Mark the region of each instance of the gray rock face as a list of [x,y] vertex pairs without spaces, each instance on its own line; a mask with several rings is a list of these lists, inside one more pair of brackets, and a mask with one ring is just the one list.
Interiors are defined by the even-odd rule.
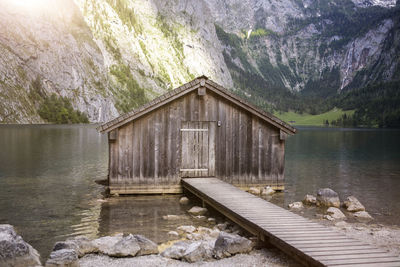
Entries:
[[79,267],[78,255],[76,251],[72,249],[60,249],[52,252],[51,253],[49,258],[46,262],[45,267]]
[[329,188],[325,188],[323,189],[319,189],[317,193],[317,206],[334,207],[339,208],[340,206],[340,201],[337,193],[331,189]]
[[192,215],[197,216],[201,216],[207,213],[208,210],[205,208],[200,207],[196,206],[193,206],[189,211],[188,209],[188,213],[190,213]]
[[12,225],[4,224],[0,224],[0,266],[11,266],[15,267],[36,266],[40,266],[41,264],[39,257],[39,253],[31,246],[23,240],[21,236],[17,235]]
[[303,201],[304,204],[307,205],[315,205],[317,202],[317,200],[315,196],[307,194],[304,198]]
[[331,217],[332,218],[334,219],[332,220],[345,220],[346,218],[346,217],[341,210],[335,207],[329,207],[327,211],[327,212]]
[[246,253],[251,251],[252,249],[252,242],[248,239],[235,234],[231,234],[223,232],[221,232],[218,237],[215,243],[214,250],[214,254],[216,258],[221,258],[228,257],[235,254],[240,253]]
[[365,207],[361,204],[357,198],[353,196],[349,196],[344,202],[344,207],[348,210],[346,211],[354,212],[361,211],[365,211]]

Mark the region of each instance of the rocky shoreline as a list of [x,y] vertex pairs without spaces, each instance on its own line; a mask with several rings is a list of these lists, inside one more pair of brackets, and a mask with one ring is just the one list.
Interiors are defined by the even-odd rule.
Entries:
[[[44,262],[44,266],[49,267],[61,266],[65,267],[124,266],[172,266],[228,266],[238,265],[243,266],[298,266],[297,263],[276,249],[258,247],[257,238],[248,234],[238,226],[229,221],[219,221],[212,217],[206,217],[210,214],[206,208],[195,206],[188,208],[187,213],[194,218],[203,222],[205,226],[182,225],[168,233],[169,241],[158,244],[141,235],[119,233],[112,236],[106,236],[91,240],[83,236],[79,236],[55,243],[49,258]],[[341,212],[340,207],[350,212],[366,212],[364,206],[354,197],[347,198],[345,202],[341,203],[336,193],[332,190],[323,189],[318,191],[317,197],[307,195],[302,202],[290,203],[289,208],[297,213],[311,205],[322,205],[327,207],[327,214],[323,215],[319,214],[314,220],[343,232],[347,235],[385,249],[396,255],[400,255],[400,228],[368,223],[370,219],[355,223],[345,223],[346,216]],[[0,225],[0,266],[42,266],[39,253],[19,236],[11,225]],[[180,220],[179,215],[165,215],[163,220]],[[268,195],[273,194],[268,188],[260,191],[252,190],[252,194],[259,194],[268,191]],[[183,196],[180,200],[180,205],[188,205],[190,200]]]

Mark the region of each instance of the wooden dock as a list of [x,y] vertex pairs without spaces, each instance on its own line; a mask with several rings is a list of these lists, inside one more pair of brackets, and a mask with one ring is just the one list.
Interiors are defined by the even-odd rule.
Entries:
[[355,239],[347,237],[346,235],[328,227],[311,221],[303,217],[275,205],[258,197],[241,190],[216,178],[187,178],[182,180],[183,188],[194,194],[206,203],[252,234],[258,236],[260,240],[270,243],[306,266],[323,266],[370,267],[375,266],[379,267],[400,266],[400,258],[384,250]]

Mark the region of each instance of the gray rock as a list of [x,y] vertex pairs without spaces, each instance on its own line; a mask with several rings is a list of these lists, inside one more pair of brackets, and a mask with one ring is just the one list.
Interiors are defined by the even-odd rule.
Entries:
[[[133,235],[129,234],[128,236],[124,237],[121,238],[111,249],[112,250],[107,250],[107,255],[115,257],[119,257],[136,256],[141,249],[136,239]],[[104,252],[100,249],[99,247],[100,252]]]
[[186,250],[189,246],[192,243],[189,241],[181,241],[174,243],[172,246],[164,250],[161,254],[161,256],[174,259],[181,259],[183,256]]
[[329,207],[327,211],[328,215],[330,215],[333,219],[334,220],[345,220],[346,218],[346,217],[341,210],[335,207]]
[[259,188],[254,187],[250,187],[248,192],[255,195],[260,195],[261,192]]
[[21,236],[17,235],[12,225],[5,224],[0,224],[0,266],[11,266],[15,267],[36,266],[42,266],[39,258],[39,253],[31,246],[23,240]]
[[158,254],[159,253],[157,244],[154,242],[141,235],[134,235],[134,237],[140,248],[140,250],[137,255],[138,256],[154,254]]
[[303,201],[304,204],[307,205],[315,205],[317,202],[316,197],[312,195],[307,194],[304,198]]
[[342,229],[346,229],[348,227],[348,223],[344,222],[345,221],[342,221],[335,223],[335,226],[338,227]]
[[46,262],[45,267],[79,267],[78,253],[75,250],[71,249],[60,249],[58,250],[52,251],[50,255],[48,260]]
[[212,258],[212,247],[206,242],[202,241],[198,241],[190,244],[185,251],[183,257],[181,258],[185,260],[185,261],[193,263],[194,262],[203,261],[208,260]]
[[317,206],[335,207],[338,208],[340,207],[340,201],[337,193],[331,189],[329,188],[325,188],[323,189],[319,189],[317,193]]
[[248,239],[235,234],[230,234],[225,232],[221,232],[218,237],[215,243],[214,249],[214,253],[215,257],[220,259],[221,258],[228,257],[235,254],[240,253],[246,253],[251,251],[252,249],[252,242]]
[[271,195],[275,193],[275,190],[270,187],[271,186],[267,186],[263,188],[261,192],[262,195]]
[[323,215],[323,218],[330,221],[334,221],[334,218],[332,216],[328,215]]
[[90,240],[86,237],[82,236],[78,236],[78,237],[71,238],[66,240],[67,241],[57,242],[54,246],[53,251],[64,249],[71,249],[75,250],[78,254],[78,257],[83,257],[85,254],[94,253],[98,252],[98,248],[93,244],[91,240]]
[[367,222],[371,220],[373,220],[373,218],[368,212],[364,211],[359,211],[354,213],[354,217],[359,221],[363,222]]
[[197,228],[191,225],[189,226],[181,226],[177,227],[177,230],[182,233],[193,233],[196,229]]
[[303,203],[301,202],[294,202],[292,203],[291,203],[287,206],[292,210],[300,210],[304,208]]
[[134,235],[130,234],[127,236],[118,235],[109,237],[111,236],[102,237],[93,241],[94,246],[97,248],[100,253],[115,257],[119,257],[136,256],[154,254],[158,253],[158,249],[157,244],[141,235]]
[[181,197],[179,201],[180,203],[180,204],[184,205],[188,205],[189,203],[189,199],[186,197]]
[[207,213],[208,210],[205,208],[200,207],[196,206],[194,206],[189,210],[187,211],[192,215],[197,216],[201,216]]
[[346,211],[354,212],[361,211],[365,211],[365,207],[361,204],[357,198],[353,196],[349,196],[344,202],[344,207],[348,210]]
[[226,230],[228,228],[229,224],[228,222],[224,222],[226,223],[218,224],[217,223],[217,228],[222,231]]

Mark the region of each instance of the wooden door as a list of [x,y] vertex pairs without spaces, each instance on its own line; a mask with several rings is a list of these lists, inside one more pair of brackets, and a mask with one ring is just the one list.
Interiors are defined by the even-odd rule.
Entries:
[[186,122],[182,122],[181,133],[181,177],[210,177],[215,175],[215,122],[188,121]]

